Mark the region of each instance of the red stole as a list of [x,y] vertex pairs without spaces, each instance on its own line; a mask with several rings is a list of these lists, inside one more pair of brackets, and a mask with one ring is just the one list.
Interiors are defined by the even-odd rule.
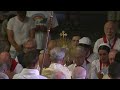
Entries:
[[[112,50],[117,40],[117,37],[115,37],[113,42],[113,46],[112,44],[111,48]],[[107,39],[105,35],[103,38],[104,43],[107,43]]]
[[[100,72],[102,69],[102,64],[103,64],[100,59]],[[105,65],[108,66],[109,66],[109,64]]]
[[13,58],[11,63],[12,63],[10,70],[12,72],[13,72],[15,68],[18,63],[19,62],[16,62]]
[[102,69],[102,63],[100,59],[100,72]]

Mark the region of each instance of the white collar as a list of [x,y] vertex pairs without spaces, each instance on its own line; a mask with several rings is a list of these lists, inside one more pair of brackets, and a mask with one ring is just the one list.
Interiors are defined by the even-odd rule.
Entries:
[[40,75],[38,70],[36,69],[30,69],[24,68],[20,74],[27,75]]
[[54,66],[59,66],[62,67],[60,66],[64,67],[64,65],[57,63],[51,63],[49,67]]

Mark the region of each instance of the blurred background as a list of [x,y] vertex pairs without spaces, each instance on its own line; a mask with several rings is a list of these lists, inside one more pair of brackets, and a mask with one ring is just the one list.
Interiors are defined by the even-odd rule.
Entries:
[[[108,20],[115,20],[119,21],[120,19],[120,11],[54,11],[54,13],[55,13],[59,23],[59,25],[56,29],[52,34],[52,38],[55,39],[59,38],[60,37],[59,35],[63,30],[68,34],[67,38],[69,39],[74,35],[76,34],[82,36],[80,37],[86,36],[90,37],[90,38],[93,42],[94,45],[94,42],[104,34],[103,29],[104,31],[104,23]],[[17,12],[13,11],[0,11],[0,28],[1,30],[1,25],[3,21],[7,16],[11,14],[15,14]],[[117,31],[120,32],[120,30]]]

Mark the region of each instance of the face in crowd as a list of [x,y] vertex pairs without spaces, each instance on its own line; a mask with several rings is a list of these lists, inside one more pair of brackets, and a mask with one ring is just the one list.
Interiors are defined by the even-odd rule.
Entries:
[[28,12],[25,11],[17,11],[17,16],[24,20],[26,16],[26,14]]
[[117,50],[111,50],[109,53],[109,61],[111,65],[113,63],[115,59],[115,55],[117,54]]
[[116,23],[112,22],[113,21],[108,21],[104,26],[104,32],[107,38],[107,39],[111,40],[110,39],[114,38],[115,35],[117,30],[116,31],[117,27]]
[[79,45],[79,42],[80,36],[73,36],[72,41],[72,46],[75,47]]
[[108,63],[109,61],[108,54],[109,56],[110,48],[108,46],[104,45],[103,45],[99,47],[98,51],[99,57],[102,63]]
[[82,66],[84,62],[86,56],[86,52],[84,48],[82,47],[78,47],[76,48],[75,57],[75,62],[77,66]]

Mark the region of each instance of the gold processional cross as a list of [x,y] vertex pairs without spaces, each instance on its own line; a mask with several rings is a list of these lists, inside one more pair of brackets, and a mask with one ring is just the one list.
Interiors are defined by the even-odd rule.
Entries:
[[65,31],[62,31],[60,34],[61,37],[63,37],[63,39],[67,36],[67,32],[66,34]]
[[66,47],[66,39],[65,36],[66,38],[68,34],[64,32],[66,31],[63,31],[60,33],[60,37],[62,37],[62,46],[65,47]]

